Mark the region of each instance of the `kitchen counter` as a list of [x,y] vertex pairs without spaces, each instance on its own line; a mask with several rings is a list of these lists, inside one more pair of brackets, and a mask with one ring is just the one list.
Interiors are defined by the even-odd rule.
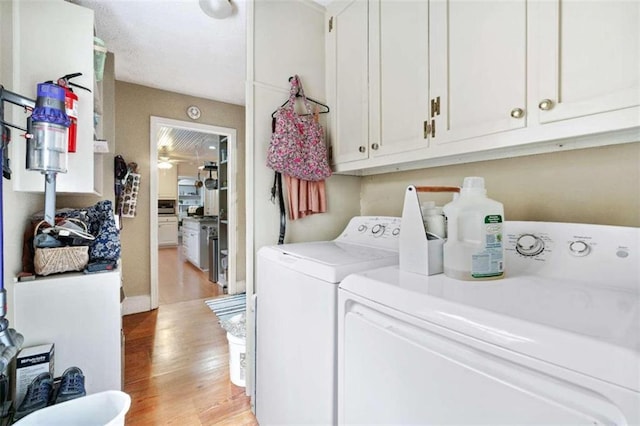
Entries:
[[195,266],[204,271],[209,270],[208,238],[210,234],[217,235],[217,224],[218,220],[217,216],[190,216],[182,219],[182,246],[184,258]]
[[212,222],[217,223],[219,217],[215,216],[189,216],[183,218],[183,223],[186,221],[190,221],[198,223],[207,223]]

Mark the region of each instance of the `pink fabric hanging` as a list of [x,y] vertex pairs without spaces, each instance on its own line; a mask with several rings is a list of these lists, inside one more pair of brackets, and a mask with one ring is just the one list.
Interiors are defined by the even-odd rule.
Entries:
[[287,175],[283,175],[287,189],[287,193],[289,216],[290,220],[295,220],[313,214],[326,212],[325,181],[305,181]]

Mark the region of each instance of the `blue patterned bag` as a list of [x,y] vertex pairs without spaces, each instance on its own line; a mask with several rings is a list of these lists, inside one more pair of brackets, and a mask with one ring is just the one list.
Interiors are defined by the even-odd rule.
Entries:
[[120,257],[121,252],[120,233],[115,221],[112,203],[110,200],[101,200],[93,206],[86,208],[86,216],[88,220],[88,229],[91,234],[95,236],[95,240],[89,245],[89,255],[90,261],[103,260],[117,261]]

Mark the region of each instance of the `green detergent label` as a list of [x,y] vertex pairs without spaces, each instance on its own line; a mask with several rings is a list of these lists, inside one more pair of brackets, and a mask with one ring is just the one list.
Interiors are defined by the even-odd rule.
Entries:
[[484,218],[485,240],[483,249],[479,252],[472,256],[472,266],[471,275],[475,278],[484,278],[501,276],[504,272],[503,251],[503,242],[502,233],[503,221],[501,215],[489,215]]

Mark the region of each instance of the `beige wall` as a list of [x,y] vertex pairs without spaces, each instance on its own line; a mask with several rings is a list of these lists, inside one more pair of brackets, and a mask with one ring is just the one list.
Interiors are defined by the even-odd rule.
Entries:
[[186,114],[186,110],[189,105],[198,105],[203,113],[197,123],[237,129],[238,159],[237,163],[239,168],[237,175],[238,201],[238,280],[243,280],[245,275],[245,203],[244,199],[245,107],[160,90],[128,83],[116,81],[116,153],[122,155],[127,162],[137,162],[141,175],[141,190],[138,201],[136,218],[123,218],[123,229],[121,235],[124,285],[127,296],[150,295],[150,256],[149,249],[150,233],[149,224],[150,182],[149,149],[150,127],[150,116],[154,116],[178,120],[190,121]]
[[[13,305],[13,294],[14,278],[22,269],[22,256],[23,234],[28,222],[28,218],[33,212],[41,211],[44,207],[44,195],[12,191],[13,181],[0,177],[2,186],[2,214],[3,230],[2,241],[3,245],[2,258],[4,268],[2,277],[7,293],[7,318],[11,324],[14,318]],[[12,68],[11,51],[12,41],[11,12],[11,2],[0,1],[0,82],[6,90],[11,91],[15,89],[7,85],[12,81]],[[12,128],[12,143],[24,143],[24,139],[19,136],[22,132]],[[10,158],[12,170],[24,166],[24,159]],[[26,121],[22,123],[14,123],[26,126]]]
[[[362,178],[361,214],[401,215],[404,192],[407,185],[461,185],[464,176],[483,176],[486,181],[488,196],[503,203],[507,220],[545,221],[601,224],[640,227],[640,143],[629,144],[530,156],[378,175]],[[441,206],[450,200],[450,195],[442,195],[434,199]]]

